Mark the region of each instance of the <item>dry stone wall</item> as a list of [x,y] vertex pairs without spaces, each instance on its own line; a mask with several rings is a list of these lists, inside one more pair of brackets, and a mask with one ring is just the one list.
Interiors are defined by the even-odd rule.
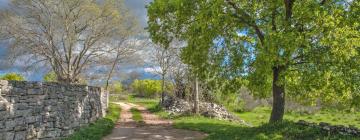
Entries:
[[59,139],[70,135],[79,128],[97,120],[105,115],[108,104],[108,95],[106,91],[98,87],[93,87],[81,85],[66,85],[55,83],[29,82],[7,81],[0,80],[0,140],[26,140]]

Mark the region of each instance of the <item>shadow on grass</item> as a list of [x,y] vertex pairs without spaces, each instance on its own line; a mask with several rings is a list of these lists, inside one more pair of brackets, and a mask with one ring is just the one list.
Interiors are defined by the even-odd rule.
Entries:
[[107,136],[106,135],[111,133],[113,128],[115,124],[111,119],[104,118],[99,120],[94,123],[93,123],[86,127],[84,127],[79,130],[71,136],[67,138],[63,139],[66,140],[101,140],[103,136]]
[[265,124],[261,126],[257,127],[248,127],[228,122],[218,121],[212,121],[207,119],[203,119],[181,119],[174,124],[176,128],[184,129],[188,129],[193,130],[200,131],[210,134],[206,139],[213,140],[217,140],[221,139],[226,140],[284,140],[282,139],[289,140],[337,140],[341,139],[346,140],[351,140],[360,139],[360,137],[345,136],[337,134],[328,134],[320,129],[301,126],[289,121],[285,121],[281,123],[269,124]]

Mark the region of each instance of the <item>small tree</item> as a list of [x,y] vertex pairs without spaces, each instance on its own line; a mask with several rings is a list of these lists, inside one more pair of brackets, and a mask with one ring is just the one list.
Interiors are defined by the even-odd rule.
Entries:
[[[161,103],[165,102],[164,101],[165,93],[165,84],[166,76],[168,76],[170,69],[174,64],[174,54],[173,48],[169,47],[164,47],[156,45],[153,45],[154,53],[152,57],[156,65],[155,69],[157,73],[161,76]],[[157,67],[158,65],[159,69]]]

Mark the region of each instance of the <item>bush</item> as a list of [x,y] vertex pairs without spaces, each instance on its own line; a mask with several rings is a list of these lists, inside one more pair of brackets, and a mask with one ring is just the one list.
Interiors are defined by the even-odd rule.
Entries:
[[24,75],[23,77],[21,74],[13,73],[9,73],[7,74],[6,74],[2,76],[0,76],[1,81],[2,80],[17,81],[25,81]]

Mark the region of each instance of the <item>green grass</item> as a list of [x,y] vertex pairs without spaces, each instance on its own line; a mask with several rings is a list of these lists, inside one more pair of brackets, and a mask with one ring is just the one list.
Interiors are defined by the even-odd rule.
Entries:
[[321,130],[316,128],[312,128],[298,125],[290,121],[285,121],[280,123],[270,124],[264,124],[260,126],[254,127],[249,127],[234,123],[225,121],[221,121],[202,117],[181,117],[183,118],[176,119],[174,124],[174,128],[194,130],[204,132],[210,135],[205,139],[210,140],[265,140],[320,140],[352,140],[359,139],[360,137],[343,136],[338,134],[330,134],[325,133]]
[[[300,120],[305,120],[311,122],[319,123],[320,122],[326,122],[335,125],[353,125],[359,128],[360,128],[360,112],[351,113],[349,112],[324,110],[313,114],[309,114],[293,112],[289,112],[285,113],[284,119],[296,122]],[[259,126],[263,124],[267,123],[271,113],[271,109],[268,107],[259,107],[250,112],[236,113],[235,113],[237,116],[249,123],[255,126]]]
[[109,103],[109,106],[107,116],[101,119],[100,119],[86,127],[84,127],[77,131],[72,135],[70,137],[63,139],[66,140],[101,140],[102,138],[103,137],[111,133],[113,128],[114,128],[115,123],[119,118],[121,109],[120,108],[118,105]]
[[134,108],[131,108],[130,110],[132,114],[132,119],[137,122],[139,122],[143,121],[143,119],[141,113],[138,109]]
[[[309,121],[316,121],[320,120],[331,123],[335,121],[342,124],[353,123],[357,119],[354,117],[360,114],[355,114],[349,118],[353,120],[348,122],[347,118],[342,118],[342,121],[339,117],[344,114],[337,114],[333,112],[320,112],[315,115],[292,113],[287,113],[285,116],[285,121],[280,123],[272,124],[267,124],[271,112],[270,108],[258,108],[251,112],[237,113],[240,118],[254,125],[254,127],[249,127],[236,123],[225,121],[223,121],[196,116],[178,117],[173,119],[175,128],[192,130],[204,132],[210,135],[205,139],[212,140],[232,140],[236,139],[245,140],[277,140],[275,139],[298,140],[345,140],[360,139],[360,137],[343,136],[338,134],[328,134],[317,128],[312,128],[295,124],[294,121],[301,119]],[[130,98],[129,102],[142,105],[148,108],[152,112],[159,115],[164,118],[170,118],[158,105],[158,100],[150,99]]]

